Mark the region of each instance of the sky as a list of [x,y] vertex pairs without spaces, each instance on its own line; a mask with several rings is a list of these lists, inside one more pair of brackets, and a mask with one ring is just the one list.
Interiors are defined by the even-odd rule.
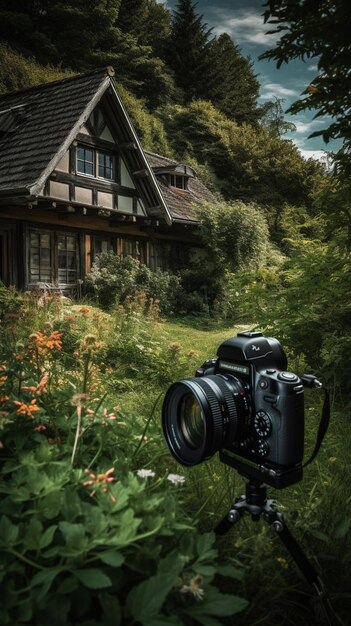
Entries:
[[[273,47],[276,40],[276,35],[269,35],[265,32],[271,28],[264,24],[262,15],[264,0],[197,0],[195,8],[196,13],[201,15],[208,28],[212,28],[213,35],[219,35],[225,31],[230,35],[234,43],[239,46],[242,54],[250,57],[254,65],[254,70],[261,85],[259,102],[263,103],[276,97],[284,100],[282,104],[284,111],[301,94],[310,83],[316,74],[316,59],[312,59],[306,62],[300,61],[292,61],[284,65],[278,70],[274,61],[258,60],[259,55],[269,48]],[[321,138],[307,139],[310,134],[327,126],[329,122],[324,118],[313,119],[315,112],[307,112],[294,115],[285,115],[285,119],[294,123],[296,128],[294,132],[288,133],[283,137],[291,140],[297,145],[304,157],[323,158],[326,150],[335,150],[338,146],[334,143],[325,144]],[[171,10],[175,9],[177,5],[177,0],[157,0]]]

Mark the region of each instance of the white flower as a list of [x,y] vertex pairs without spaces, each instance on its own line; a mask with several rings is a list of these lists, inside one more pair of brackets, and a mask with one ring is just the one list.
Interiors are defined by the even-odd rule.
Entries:
[[176,484],[181,484],[185,482],[185,477],[177,474],[170,474],[167,476],[167,480],[168,480],[173,484],[178,485]]
[[205,594],[204,589],[200,588],[203,580],[200,575],[197,575],[191,579],[189,585],[185,585],[180,589],[180,593],[192,595],[195,599],[199,601],[203,599]]
[[138,471],[137,469],[137,475],[141,478],[155,477],[155,472],[149,469],[139,469]]

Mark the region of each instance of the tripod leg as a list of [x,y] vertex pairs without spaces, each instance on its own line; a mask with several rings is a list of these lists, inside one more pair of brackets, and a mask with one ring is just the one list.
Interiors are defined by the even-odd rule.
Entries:
[[291,555],[297,565],[312,588],[320,602],[323,613],[325,623],[329,626],[335,626],[340,623],[332,608],[323,582],[299,545],[289,530],[281,514],[277,512],[271,512],[267,518],[268,522],[276,532],[279,537]]

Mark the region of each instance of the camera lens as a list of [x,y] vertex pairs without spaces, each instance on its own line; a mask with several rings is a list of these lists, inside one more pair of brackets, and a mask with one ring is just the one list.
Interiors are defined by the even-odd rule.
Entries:
[[243,435],[247,429],[249,417],[249,409],[247,396],[241,382],[233,376],[212,375],[197,378],[185,379],[172,385],[166,393],[162,411],[162,421],[165,438],[170,449],[175,458],[184,465],[195,465],[209,458],[217,451],[235,442],[236,438]]
[[179,422],[180,428],[185,440],[190,447],[194,449],[198,448],[201,444],[203,440],[205,432],[205,418],[201,406],[197,400],[192,394],[189,393],[184,395],[184,396],[180,402],[179,409]]

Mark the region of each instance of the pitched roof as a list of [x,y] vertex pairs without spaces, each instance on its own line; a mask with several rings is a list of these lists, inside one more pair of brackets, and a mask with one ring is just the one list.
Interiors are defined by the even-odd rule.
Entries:
[[136,179],[135,183],[150,215],[165,219],[169,225],[172,221],[169,210],[157,184],[156,178],[145,157],[138,138],[116,90],[112,77],[114,73],[112,67],[83,75],[77,76],[0,96],[0,197],[34,196],[40,193],[47,179],[101,98],[106,94],[114,110],[118,116],[118,139],[123,143],[133,142],[137,146],[137,150],[130,150],[124,155],[133,172],[146,170],[146,177]]
[[[4,132],[0,142],[0,191],[19,189],[32,189],[55,157],[67,137],[75,126],[85,110],[93,99],[100,99],[102,89],[109,80],[106,70],[92,74],[70,78],[7,94],[0,96],[0,131],[1,129],[1,118],[10,113],[13,117],[13,127]],[[20,110],[22,115],[17,119],[16,113]]]
[[[159,186],[172,215],[173,221],[184,222],[198,222],[198,218],[196,215],[195,206],[205,202],[217,202],[216,198],[212,192],[196,176],[189,176],[187,190],[179,189],[167,185],[166,181],[162,182],[162,176],[157,177]],[[150,165],[159,174],[164,169],[174,168],[180,165],[178,162],[169,158],[145,150],[145,154]]]
[[[149,214],[165,219],[169,225],[172,221],[194,223],[198,222],[194,210],[194,205],[206,201],[215,201],[215,197],[195,175],[193,170],[187,166],[180,166],[175,160],[150,152],[144,152],[132,124],[116,90],[113,80],[114,72],[112,68],[105,68],[88,74],[76,76],[11,93],[0,95],[0,198],[16,197],[34,197],[40,193],[47,179],[102,97],[108,97],[112,109],[118,118],[116,129],[118,143],[126,145],[131,142],[137,146],[137,150],[128,150],[124,156],[133,172],[146,170],[147,176],[135,178],[135,183]],[[161,171],[174,171],[178,173],[180,167],[189,176],[187,190],[176,189],[168,185]]]

